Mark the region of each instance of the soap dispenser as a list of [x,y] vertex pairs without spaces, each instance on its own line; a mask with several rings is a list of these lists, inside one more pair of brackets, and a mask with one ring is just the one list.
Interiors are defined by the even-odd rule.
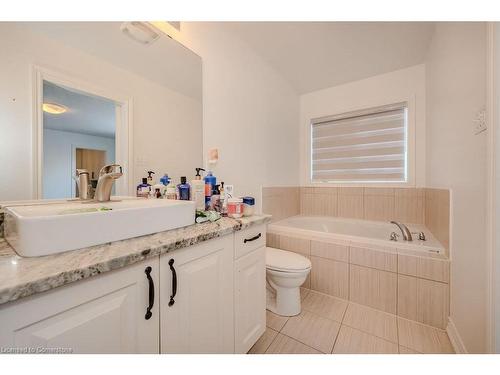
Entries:
[[153,177],[152,175],[156,173],[153,171],[147,171],[148,176],[147,178],[148,182],[150,185],[154,185]]
[[195,177],[191,182],[191,200],[195,201],[196,209],[203,211],[205,210],[205,183],[202,179],[201,174],[200,176],[200,171],[206,171],[202,168],[196,168],[196,173]]
[[224,182],[221,182],[220,185],[220,212],[222,216],[227,216],[227,201],[226,194],[224,186]]

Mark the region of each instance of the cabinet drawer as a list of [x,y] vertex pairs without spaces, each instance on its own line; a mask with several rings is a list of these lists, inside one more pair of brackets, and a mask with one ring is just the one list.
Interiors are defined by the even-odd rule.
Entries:
[[266,225],[257,225],[235,233],[235,242],[234,246],[235,256],[235,260],[246,254],[265,245],[266,243]]

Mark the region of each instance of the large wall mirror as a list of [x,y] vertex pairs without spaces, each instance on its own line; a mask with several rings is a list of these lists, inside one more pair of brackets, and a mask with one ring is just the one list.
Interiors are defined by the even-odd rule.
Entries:
[[176,181],[183,175],[190,176],[202,163],[202,70],[200,57],[150,24],[135,22],[53,22],[29,23],[0,23],[0,37],[2,48],[0,63],[0,189],[0,201],[36,199],[70,199],[78,196],[78,186],[74,179],[77,169],[85,169],[89,171],[91,181],[96,182],[99,170],[106,164],[118,163],[123,166],[124,176],[118,180],[114,188],[115,195],[134,195],[136,186],[149,170],[155,171],[157,179],[166,173]]

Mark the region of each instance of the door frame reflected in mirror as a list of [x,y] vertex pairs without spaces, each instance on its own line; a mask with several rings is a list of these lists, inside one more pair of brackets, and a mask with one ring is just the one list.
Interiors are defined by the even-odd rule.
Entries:
[[32,102],[33,126],[33,156],[32,160],[34,173],[32,195],[34,199],[43,199],[43,108],[43,83],[46,81],[65,88],[100,97],[116,102],[115,156],[115,162],[123,167],[123,176],[115,182],[116,195],[129,196],[133,190],[133,174],[131,170],[133,159],[133,99],[115,90],[101,87],[97,84],[53,69],[32,64],[32,84],[33,98]]

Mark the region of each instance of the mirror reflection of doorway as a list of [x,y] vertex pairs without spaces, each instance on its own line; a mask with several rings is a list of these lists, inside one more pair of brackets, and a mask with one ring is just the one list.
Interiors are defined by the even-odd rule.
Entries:
[[67,87],[60,86],[48,81],[43,80],[43,167],[42,171],[43,195],[44,199],[78,198],[78,190],[74,178],[77,169],[88,169],[90,179],[96,180],[100,169],[105,165],[115,163],[115,151],[116,119],[117,103],[111,100]]

